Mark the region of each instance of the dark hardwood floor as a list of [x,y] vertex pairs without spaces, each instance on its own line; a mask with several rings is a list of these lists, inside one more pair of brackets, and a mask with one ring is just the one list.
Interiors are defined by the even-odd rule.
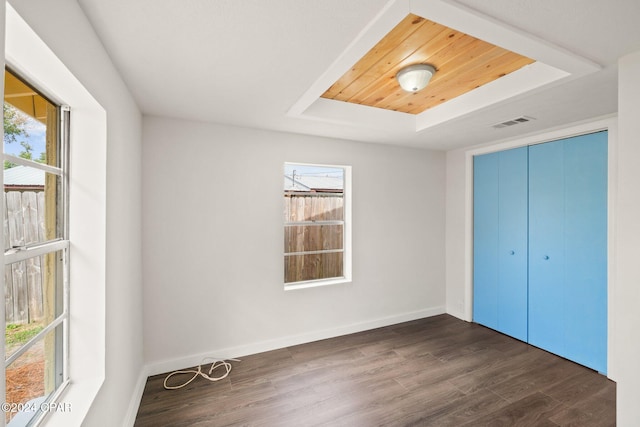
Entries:
[[615,426],[615,383],[591,370],[478,325],[470,324],[447,315],[433,317],[350,335],[243,357],[241,362],[234,362],[230,376],[220,382],[212,383],[200,378],[181,390],[165,390],[163,386],[164,374],[148,378],[135,426],[150,426],[423,426]]

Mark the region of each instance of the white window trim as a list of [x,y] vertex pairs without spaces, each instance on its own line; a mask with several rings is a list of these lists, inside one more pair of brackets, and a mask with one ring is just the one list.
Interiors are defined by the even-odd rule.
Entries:
[[[70,290],[69,368],[70,383],[56,400],[70,405],[70,412],[49,412],[41,424],[48,426],[80,426],[105,379],[105,314],[106,230],[106,114],[103,108],[10,5],[5,3],[6,26],[5,43],[5,62],[14,70],[45,93],[55,95],[55,99],[73,108],[73,116],[70,127],[69,214],[70,221],[69,238],[73,261],[70,265],[70,280],[73,285]],[[4,381],[4,372],[0,381]]]
[[[296,290],[348,283],[352,283],[352,195],[353,191],[352,180],[352,167],[347,165],[311,163],[303,162],[285,162],[284,165],[296,165],[317,167],[340,168],[344,170],[343,204],[344,210],[344,221],[337,221],[344,224],[343,237],[344,241],[342,250],[343,254],[343,276],[321,279],[284,283],[283,277],[284,291]],[[287,224],[283,224],[283,230],[285,225]]]

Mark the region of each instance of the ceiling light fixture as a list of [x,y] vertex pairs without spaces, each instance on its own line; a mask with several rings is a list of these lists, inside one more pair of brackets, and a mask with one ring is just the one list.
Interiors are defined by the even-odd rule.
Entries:
[[425,88],[429,82],[436,70],[433,66],[426,64],[413,64],[402,69],[396,74],[396,78],[401,88],[408,92],[417,92]]

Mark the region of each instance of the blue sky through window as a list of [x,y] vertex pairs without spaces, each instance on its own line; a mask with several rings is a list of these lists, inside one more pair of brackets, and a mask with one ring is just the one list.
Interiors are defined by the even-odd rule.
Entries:
[[341,178],[345,177],[344,176],[344,169],[337,167],[330,167],[310,165],[292,164],[285,164],[285,175],[292,176],[294,169],[296,176],[332,177]]

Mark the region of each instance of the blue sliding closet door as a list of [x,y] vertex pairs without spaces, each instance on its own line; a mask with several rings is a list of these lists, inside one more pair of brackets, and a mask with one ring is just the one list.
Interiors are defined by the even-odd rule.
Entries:
[[527,194],[528,169],[527,162],[527,147],[504,151],[474,157],[474,321],[527,342],[527,223],[528,219]]
[[498,172],[499,152],[485,155],[474,157],[474,195],[473,200],[474,206],[473,275],[473,321],[493,329],[498,329],[498,230],[499,226],[498,203],[499,170]]
[[606,374],[607,360],[607,132],[600,132],[529,147],[529,300],[528,338],[531,344],[572,360]]

